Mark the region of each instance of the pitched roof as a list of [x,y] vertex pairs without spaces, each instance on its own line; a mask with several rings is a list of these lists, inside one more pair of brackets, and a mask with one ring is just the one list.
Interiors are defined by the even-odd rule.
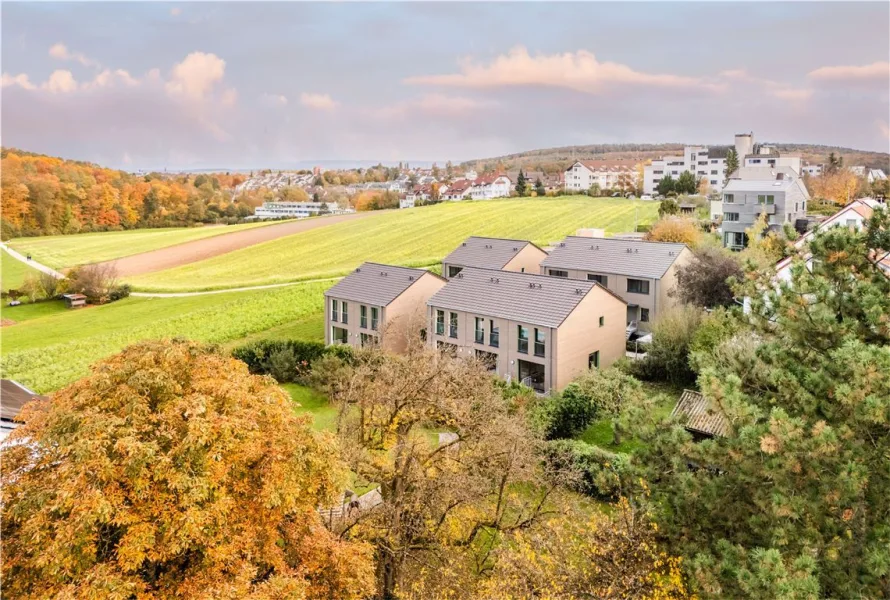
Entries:
[[683,416],[687,418],[685,428],[692,432],[710,436],[725,437],[729,430],[729,422],[723,414],[712,407],[710,402],[701,393],[685,389],[679,401],[673,410],[671,416]]
[[46,397],[37,394],[14,380],[2,379],[0,382],[0,418],[4,421],[14,421],[24,405],[34,399],[42,399]]
[[[559,327],[589,292],[595,287],[605,288],[594,282],[564,279],[533,274],[471,268],[466,268],[453,278],[428,301],[429,306],[466,312],[523,322],[546,327]],[[625,302],[613,294],[619,302]]]
[[461,266],[494,269],[501,269],[531,242],[524,240],[519,240],[471,236],[447,256],[443,259],[443,263]]
[[611,171],[615,172],[632,171],[640,161],[615,159],[611,160],[601,160],[579,160],[572,164],[567,170],[571,170],[575,163],[580,163],[592,171],[596,172],[601,171]]
[[409,268],[370,262],[366,262],[326,291],[324,295],[357,302],[381,306],[387,306],[426,273],[434,278],[438,276],[423,269]]
[[661,279],[686,246],[681,243],[655,242],[628,239],[600,238],[570,236],[553,248],[549,256],[542,261],[541,266],[562,269],[573,269],[644,278]]

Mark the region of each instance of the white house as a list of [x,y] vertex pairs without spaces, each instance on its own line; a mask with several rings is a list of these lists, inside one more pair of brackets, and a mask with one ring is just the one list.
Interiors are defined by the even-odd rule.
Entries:
[[862,166],[853,166],[848,169],[857,176],[867,178],[868,183],[872,183],[877,180],[883,180],[887,179],[887,176],[882,169],[873,169]]
[[595,182],[602,190],[615,188],[630,189],[636,187],[636,165],[633,161],[579,160],[574,163],[565,171],[564,180],[566,190],[579,191],[587,191]]
[[341,208],[337,203],[311,202],[264,202],[262,206],[255,209],[254,217],[258,219],[283,218],[305,218],[313,216],[317,216],[327,209],[327,214],[343,214],[355,212],[354,209],[346,208]]
[[488,199],[509,197],[512,181],[505,175],[499,175],[483,175],[476,178],[469,189],[469,194],[472,199]]

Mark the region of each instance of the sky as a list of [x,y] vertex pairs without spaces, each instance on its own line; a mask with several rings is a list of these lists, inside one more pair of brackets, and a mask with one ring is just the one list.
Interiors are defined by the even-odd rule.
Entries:
[[735,133],[753,131],[758,141],[827,144],[887,152],[890,138],[890,2],[646,3],[468,2],[424,3],[100,2],[2,2],[0,122],[3,145],[126,169],[281,168],[323,161],[460,161],[546,147],[604,143],[682,143],[730,144]]

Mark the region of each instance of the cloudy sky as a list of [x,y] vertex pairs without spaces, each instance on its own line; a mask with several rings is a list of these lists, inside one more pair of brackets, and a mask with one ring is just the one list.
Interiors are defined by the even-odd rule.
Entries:
[[733,133],[752,130],[758,140],[833,144],[887,152],[890,139],[890,3],[346,3],[8,3],[2,3],[2,144],[124,168],[286,167],[301,161],[348,160],[462,160],[538,148],[577,144],[631,142],[731,143]]

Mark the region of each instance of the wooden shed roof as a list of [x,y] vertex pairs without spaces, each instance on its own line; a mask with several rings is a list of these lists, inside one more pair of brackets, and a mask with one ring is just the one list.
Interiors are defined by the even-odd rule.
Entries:
[[725,437],[729,430],[729,422],[721,412],[713,407],[708,399],[698,392],[685,389],[679,401],[672,412],[672,416],[683,416],[687,418],[685,428],[691,432],[713,437]]

